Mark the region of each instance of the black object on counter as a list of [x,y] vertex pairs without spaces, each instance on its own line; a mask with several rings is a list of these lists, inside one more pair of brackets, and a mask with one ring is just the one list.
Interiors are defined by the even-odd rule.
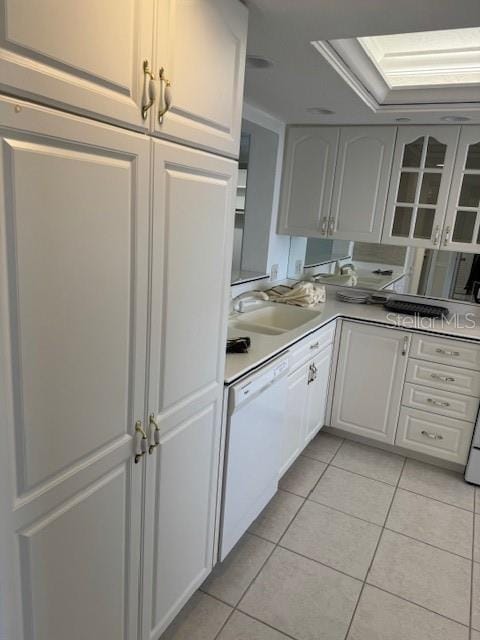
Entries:
[[399,314],[403,314],[434,318],[446,318],[449,314],[448,308],[444,307],[413,302],[401,300],[397,300],[389,300],[384,304],[384,308],[389,311],[395,312]]
[[377,269],[372,272],[375,274],[380,274],[378,275],[388,276],[393,275],[393,270],[389,269],[385,270],[379,269]]
[[251,344],[251,340],[249,336],[245,337],[241,337],[227,340],[227,344],[226,351],[228,353],[247,353],[249,348]]

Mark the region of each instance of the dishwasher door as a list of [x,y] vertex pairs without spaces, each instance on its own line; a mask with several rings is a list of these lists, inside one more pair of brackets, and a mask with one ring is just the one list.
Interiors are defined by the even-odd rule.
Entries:
[[[288,361],[277,361],[276,365],[259,374],[264,384],[258,385],[259,378],[255,377],[243,384],[243,388],[251,388],[254,392],[248,401],[242,401],[237,408],[233,402],[228,423],[220,546],[220,561],[225,557],[268,503],[277,491],[281,452],[281,447],[287,404],[287,379]],[[232,387],[230,394],[235,391]]]

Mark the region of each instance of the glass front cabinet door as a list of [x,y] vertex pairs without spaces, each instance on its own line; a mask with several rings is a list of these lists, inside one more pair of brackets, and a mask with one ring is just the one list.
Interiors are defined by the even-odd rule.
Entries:
[[448,204],[442,241],[442,249],[448,249],[456,251],[480,253],[480,126],[467,126],[462,128],[459,141]]
[[392,170],[382,242],[391,244],[433,248],[441,246],[447,199],[452,175],[459,132],[459,128],[455,126],[413,126],[400,127],[398,131]]

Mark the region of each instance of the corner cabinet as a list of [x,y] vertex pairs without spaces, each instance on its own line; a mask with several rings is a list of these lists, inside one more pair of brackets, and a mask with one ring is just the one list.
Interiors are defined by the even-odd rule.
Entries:
[[70,3],[47,2],[33,3],[23,0],[2,0],[0,6],[6,23],[0,38],[0,90],[45,104],[131,128],[149,131],[157,135],[236,157],[239,149],[248,10],[237,0],[124,0],[113,5],[104,2]]
[[444,229],[448,195],[450,189],[459,133],[459,126],[422,126],[399,127],[393,162],[389,192],[382,239],[382,243],[417,247],[438,248],[448,242]]
[[279,233],[299,236],[316,237],[325,237],[330,211],[339,133],[338,127],[318,127],[288,127],[283,172],[279,219]]
[[396,132],[396,127],[289,127],[287,134],[279,228],[279,233],[312,237],[379,242],[381,237],[384,213]]
[[409,333],[377,326],[351,322],[343,322],[333,398],[331,425],[348,432],[391,444],[395,442],[395,435],[407,365],[407,357],[411,338]]

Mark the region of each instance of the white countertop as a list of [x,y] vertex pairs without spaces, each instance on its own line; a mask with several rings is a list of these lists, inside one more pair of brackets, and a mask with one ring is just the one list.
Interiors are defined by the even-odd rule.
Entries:
[[470,340],[480,340],[480,307],[452,302],[424,300],[418,301],[449,307],[450,315],[448,320],[421,318],[417,319],[413,316],[400,316],[387,311],[380,305],[351,304],[338,301],[335,296],[335,288],[327,287],[327,301],[312,308],[318,311],[318,317],[293,330],[277,335],[267,335],[229,328],[228,338],[250,335],[251,345],[249,352],[245,354],[226,354],[225,384],[230,384],[242,376],[285,350],[315,330],[339,318],[358,320],[400,327],[406,330],[417,330]]

